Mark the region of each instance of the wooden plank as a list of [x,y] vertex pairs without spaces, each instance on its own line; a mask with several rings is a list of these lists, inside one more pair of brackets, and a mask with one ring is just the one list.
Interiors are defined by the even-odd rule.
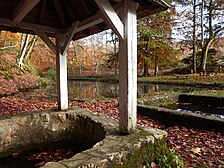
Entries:
[[137,23],[136,10],[137,4],[131,0],[124,0],[124,6],[121,10],[123,11],[122,16],[122,20],[124,24],[124,39],[120,38],[119,45],[119,102],[119,129],[121,133],[126,134],[130,134],[132,130],[134,130],[136,126],[137,110]]
[[74,14],[71,8],[72,7],[69,2],[68,0],[64,0],[61,2],[63,2],[67,10],[71,16],[73,20],[73,21],[77,20],[77,19]]
[[41,30],[35,30],[35,32],[43,41],[56,55],[57,52],[56,45],[52,42],[46,34]]
[[[90,17],[91,15],[91,13],[88,8],[85,2],[83,1],[81,1],[81,3],[83,6],[85,10],[85,14],[86,12]],[[88,2],[87,1],[87,3],[88,3]]]
[[111,5],[108,0],[95,0],[95,1],[99,7],[101,11],[106,19],[106,20],[110,25],[112,29],[120,38],[124,38],[124,26],[122,22],[118,16],[116,12]]
[[[48,26],[47,26],[36,24],[24,22],[21,22],[17,25],[15,26],[18,28],[29,30],[35,31],[36,29],[45,30],[45,32],[51,33],[54,34],[65,31],[66,30],[63,30],[61,29]],[[6,26],[13,27],[14,25],[15,24],[11,21],[13,20],[2,18],[0,18],[0,21],[1,25]]]
[[74,35],[78,24],[80,22],[74,22],[70,28],[70,30],[67,35],[67,36],[63,45],[62,51],[62,55],[65,55],[65,53]]
[[61,0],[54,0],[54,2],[59,18],[59,19],[63,26],[64,24],[65,26],[66,20],[66,16],[65,18],[64,12],[62,7],[62,3]]
[[46,0],[43,0],[42,3],[41,11],[40,15],[40,19],[38,20],[40,20],[40,24],[44,23],[43,22],[44,16],[46,5]]
[[75,31],[75,33],[77,33],[81,31],[91,27],[98,24],[103,22],[104,20],[101,18],[99,13],[87,19],[80,22],[79,23],[77,26],[77,27]]
[[41,1],[39,0],[31,0],[33,1],[27,0],[20,0],[20,1],[13,13],[12,18],[14,19],[12,19],[14,24],[16,24],[20,23],[29,12]]
[[64,55],[62,55],[62,51],[61,50],[64,44],[65,38],[65,34],[63,34],[59,33],[56,38],[57,53],[56,56],[56,63],[57,81],[57,85],[58,103],[58,109],[60,110],[64,110],[68,109],[68,94],[67,77],[67,58],[66,54]]

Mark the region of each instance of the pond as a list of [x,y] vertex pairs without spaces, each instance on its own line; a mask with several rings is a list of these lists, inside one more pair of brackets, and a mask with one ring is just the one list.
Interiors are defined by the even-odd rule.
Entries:
[[[86,81],[82,81],[70,80],[69,82],[68,80],[68,85],[69,99],[72,100],[90,100],[94,99],[111,98],[117,98],[119,94],[119,84],[117,83],[100,82]],[[203,90],[204,88],[193,87],[185,86],[170,85],[152,84],[138,84],[138,95],[141,95],[145,93],[161,92],[166,91],[176,91],[184,93],[189,92],[191,92],[197,90]]]

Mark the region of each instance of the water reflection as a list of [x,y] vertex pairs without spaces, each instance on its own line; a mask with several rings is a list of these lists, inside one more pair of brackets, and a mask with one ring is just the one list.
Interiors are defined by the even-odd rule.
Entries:
[[[69,81],[68,83],[69,99],[72,100],[90,100],[94,99],[111,98],[117,98],[119,95],[119,87],[118,83],[95,82],[90,81]],[[173,91],[186,92],[190,92],[196,90],[201,90],[200,88],[183,86],[164,85],[150,84],[138,84],[138,95],[141,95],[145,93],[159,92],[164,91]]]
[[106,83],[98,82],[80,81],[69,81],[68,84],[69,99],[74,100],[78,99],[79,100],[88,100],[106,98],[114,98],[118,97],[119,90],[118,89],[118,84]]

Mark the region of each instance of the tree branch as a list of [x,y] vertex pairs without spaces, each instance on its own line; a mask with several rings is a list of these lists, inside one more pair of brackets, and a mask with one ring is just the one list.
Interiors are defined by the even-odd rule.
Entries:
[[224,30],[224,27],[221,28],[216,30],[214,34],[215,37],[222,31]]
[[0,48],[0,50],[4,50],[9,48],[13,48],[19,45],[17,44],[19,43],[16,44],[12,46],[8,46]]

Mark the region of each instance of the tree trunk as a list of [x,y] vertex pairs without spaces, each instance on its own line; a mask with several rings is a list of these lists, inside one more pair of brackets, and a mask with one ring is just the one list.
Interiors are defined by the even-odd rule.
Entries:
[[27,53],[26,54],[25,58],[29,58],[31,56],[33,48],[37,39],[37,36],[33,36],[32,40],[31,40],[29,48]]
[[[113,51],[115,55],[117,52],[117,48],[116,45],[117,47],[116,42],[117,44],[116,40],[116,36],[114,33],[112,36],[113,50],[115,51]],[[117,60],[114,60],[114,72],[116,76],[117,74]]]
[[159,72],[159,66],[157,65],[155,65],[154,70],[154,75],[157,76]]
[[208,52],[209,48],[212,43],[214,39],[216,34],[219,34],[217,33],[223,29],[221,29],[219,30],[214,33],[213,29],[213,25],[212,21],[213,17],[213,0],[210,0],[208,8],[209,12],[208,13],[208,17],[209,29],[208,27],[209,33],[209,38],[205,43],[202,49],[201,63],[200,68],[201,71],[206,71],[206,66],[207,62]]
[[203,48],[204,44],[204,4],[205,4],[204,0],[202,0],[201,9],[201,48]]
[[154,70],[154,75],[157,76],[159,71],[158,60],[158,56],[155,56],[154,59],[154,65],[155,63]]
[[117,74],[117,62],[115,60],[114,65],[114,72],[116,76]]
[[201,65],[200,67],[201,71],[206,71],[206,66],[207,62],[208,52],[210,46],[214,39],[215,38],[211,39],[208,39],[210,40],[206,42],[205,45],[202,50],[202,54]]
[[26,52],[28,45],[29,40],[29,36],[30,35],[26,34],[25,41],[24,40],[24,45],[22,46],[22,50],[20,52],[20,59],[19,57],[18,63],[19,67],[21,67],[22,69],[23,65],[23,61],[25,57]]
[[197,73],[197,65],[196,50],[196,0],[194,0],[193,3],[193,56],[192,54],[193,58],[192,67],[193,69],[193,73]]
[[144,65],[144,69],[143,76],[149,76],[148,67],[147,63],[146,62],[145,60]]

